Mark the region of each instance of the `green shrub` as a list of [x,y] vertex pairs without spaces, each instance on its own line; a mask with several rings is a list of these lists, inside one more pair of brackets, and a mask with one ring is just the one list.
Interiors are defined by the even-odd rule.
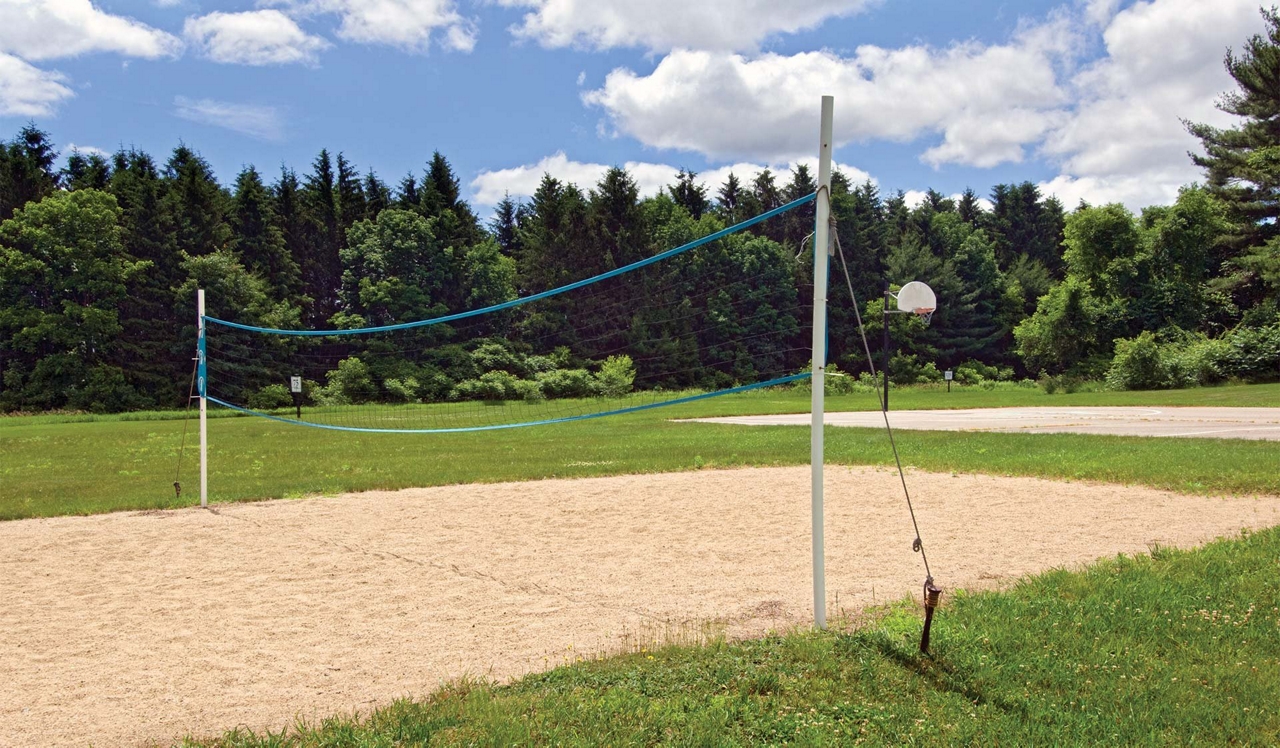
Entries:
[[1264,327],[1241,327],[1224,336],[1226,346],[1221,364],[1225,375],[1251,382],[1273,381],[1280,378],[1280,323]]
[[87,375],[82,386],[71,393],[68,402],[69,408],[97,413],[105,413],[120,412],[140,407],[141,400],[133,387],[128,384],[123,371],[120,367],[109,365],[100,365],[92,368]]
[[1167,389],[1181,385],[1155,337],[1150,331],[1144,331],[1133,339],[1115,340],[1115,354],[1106,378],[1108,388],[1119,390],[1144,390]]
[[337,369],[326,372],[327,384],[316,392],[317,400],[323,405],[339,405],[365,403],[376,399],[378,391],[366,364],[357,357],[351,357],[340,361]]
[[545,396],[549,398],[565,398],[588,397],[596,394],[597,382],[586,369],[557,369],[552,371],[535,374],[535,379],[540,385]]
[[392,378],[385,380],[384,387],[391,401],[404,403],[413,403],[418,401],[418,393],[420,385],[416,378],[411,376],[402,379]]
[[480,400],[492,402],[519,399],[523,397],[519,389],[518,384],[521,380],[506,371],[491,371],[483,374],[478,379],[471,379],[460,382],[453,388],[450,397],[455,400]]
[[503,371],[519,377],[527,373],[524,357],[512,350],[502,343],[491,341],[482,344],[471,353],[472,361],[477,371],[483,373],[495,371]]
[[263,387],[248,397],[247,402],[248,407],[255,410],[265,411],[292,406],[293,402],[292,396],[284,384],[272,384]]
[[609,356],[601,365],[599,371],[595,376],[596,387],[601,394],[608,397],[621,397],[631,392],[636,374],[632,359],[625,355]]
[[540,383],[534,380],[520,380],[515,383],[515,391],[518,396],[526,402],[531,403],[544,402],[546,398]]
[[890,359],[890,379],[892,383],[900,385],[923,384],[941,381],[943,377],[941,373],[933,362],[921,363],[915,354],[907,354],[897,353]]

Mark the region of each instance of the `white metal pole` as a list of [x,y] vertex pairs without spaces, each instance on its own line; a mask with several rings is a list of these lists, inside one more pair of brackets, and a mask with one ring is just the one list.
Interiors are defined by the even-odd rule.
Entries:
[[198,370],[200,462],[200,495],[201,507],[207,507],[208,500],[207,493],[207,405],[206,388],[205,293],[203,289],[197,289],[198,334],[197,365]]
[[825,559],[824,550],[824,391],[827,323],[826,319],[828,278],[830,194],[832,166],[833,96],[823,96],[821,102],[820,145],[817,195],[815,201],[816,222],[814,236],[814,279],[811,379],[811,499],[814,617],[815,627],[821,629],[826,627]]

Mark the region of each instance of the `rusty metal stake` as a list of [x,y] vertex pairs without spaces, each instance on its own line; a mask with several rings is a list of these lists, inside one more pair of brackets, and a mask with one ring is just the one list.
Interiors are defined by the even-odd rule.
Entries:
[[933,579],[929,576],[924,584],[925,617],[920,644],[920,653],[928,654],[930,631],[934,610],[938,604],[940,596],[943,590],[935,585]]

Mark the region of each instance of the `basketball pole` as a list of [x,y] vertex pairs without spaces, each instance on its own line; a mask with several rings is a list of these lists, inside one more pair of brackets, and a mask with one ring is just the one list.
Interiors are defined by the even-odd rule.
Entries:
[[825,591],[824,509],[824,389],[826,352],[829,237],[830,193],[832,168],[833,96],[823,96],[821,100],[820,143],[817,190],[815,204],[813,318],[812,327],[811,396],[811,502],[814,614],[815,629],[826,628]]
[[206,385],[205,293],[203,289],[197,289],[198,330],[197,365],[197,378],[199,402],[199,414],[200,496],[201,508],[207,508],[207,408]]

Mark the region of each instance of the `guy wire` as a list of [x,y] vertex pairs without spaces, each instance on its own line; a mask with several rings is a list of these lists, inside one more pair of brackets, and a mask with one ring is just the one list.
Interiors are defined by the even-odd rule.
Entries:
[[[884,404],[884,394],[878,383],[876,389],[886,430],[894,456],[897,469],[903,489],[916,538],[912,549],[920,551],[928,580],[932,582],[932,576],[907,483],[894,436]],[[854,292],[849,271],[840,242],[836,222],[833,218],[830,223],[831,234],[834,238],[855,313],[860,335],[866,355],[872,378],[877,381],[874,360],[870,350],[857,298]]]

